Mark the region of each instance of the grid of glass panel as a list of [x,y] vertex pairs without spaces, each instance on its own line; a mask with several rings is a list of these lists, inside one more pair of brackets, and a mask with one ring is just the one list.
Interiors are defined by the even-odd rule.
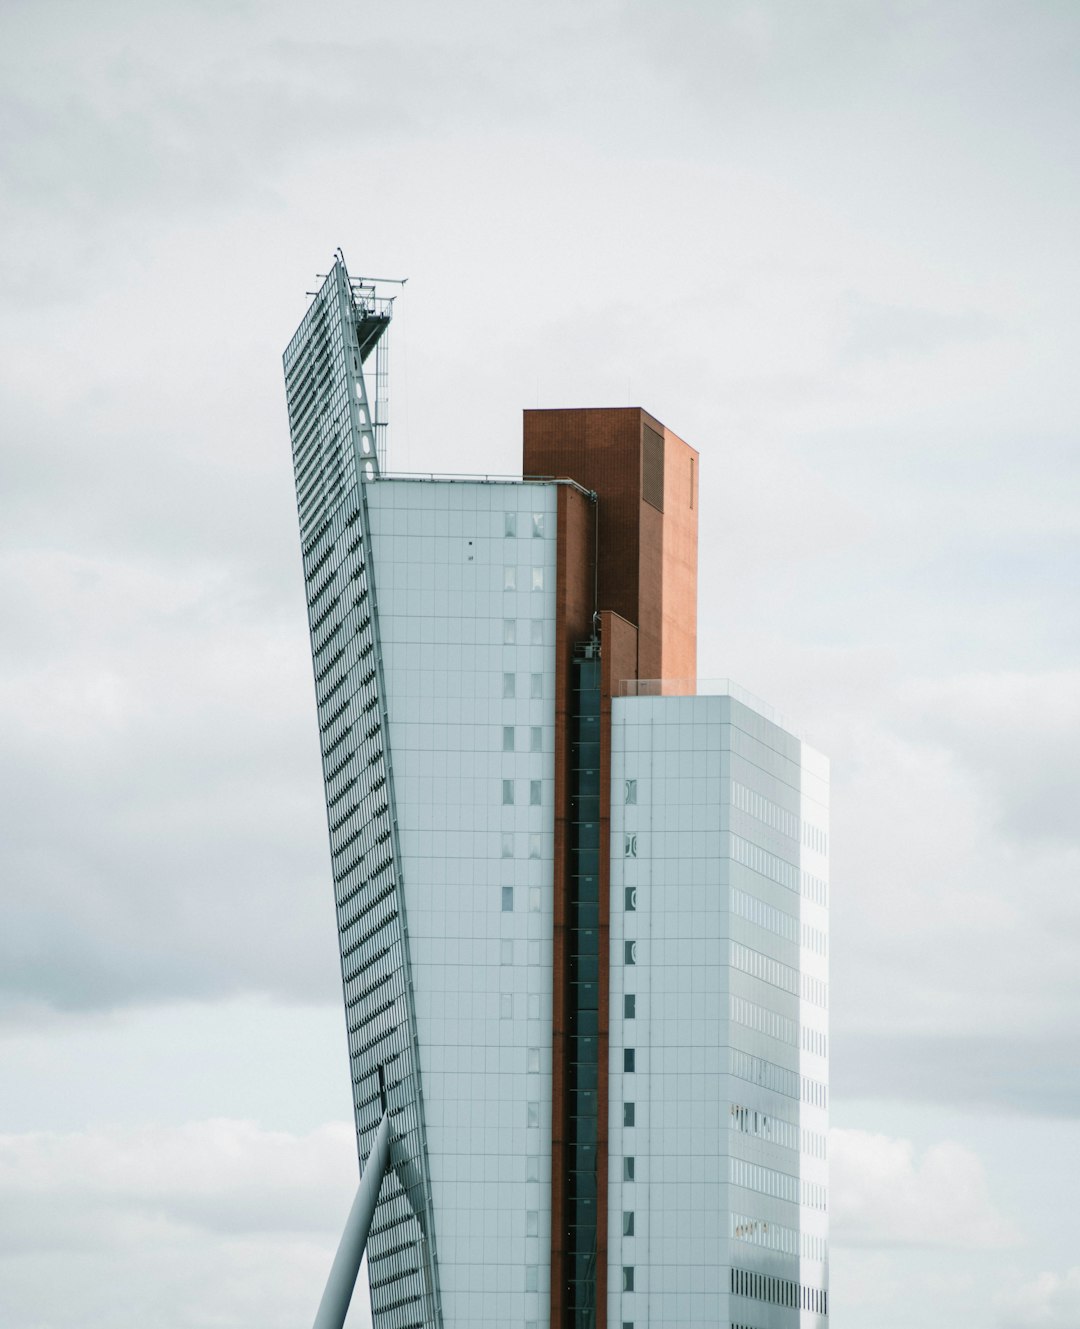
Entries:
[[802,891],[806,876],[827,883],[827,764],[800,741],[731,696],[618,698],[613,702],[609,1225],[608,1322],[702,1327],[800,1312],[802,1325],[826,1323],[827,1253],[827,1010],[827,916],[824,890]]
[[385,1107],[391,1118],[393,1167],[383,1180],[367,1247],[372,1309],[376,1329],[419,1329],[440,1324],[438,1284],[399,851],[397,846],[393,772],[388,737],[371,547],[366,520],[365,483],[374,474],[372,430],[367,416],[358,333],[364,314],[355,307],[344,266],[337,262],[284,356],[338,925],[358,1147],[361,1161],[369,1154]]
[[424,480],[395,477],[367,485],[410,946],[444,1325],[539,1326],[549,1319],[555,648],[554,641],[555,485]]

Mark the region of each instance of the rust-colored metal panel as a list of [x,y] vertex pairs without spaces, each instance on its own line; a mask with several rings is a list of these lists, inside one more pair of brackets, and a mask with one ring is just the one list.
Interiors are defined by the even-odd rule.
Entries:
[[[567,1268],[568,1068],[566,1063],[569,966],[568,951],[571,829],[569,758],[574,646],[592,636],[592,612],[599,611],[601,644],[600,955],[598,1031],[599,1066],[607,1070],[609,1003],[611,701],[627,678],[680,679],[670,690],[683,691],[696,672],[697,564],[697,452],[639,407],[525,411],[523,474],[572,479],[598,496],[595,507],[574,489],[560,488],[558,511],[554,954],[551,1329],[568,1329]],[[608,1168],[608,1081],[605,1072],[598,1076],[596,1327],[607,1329]]]

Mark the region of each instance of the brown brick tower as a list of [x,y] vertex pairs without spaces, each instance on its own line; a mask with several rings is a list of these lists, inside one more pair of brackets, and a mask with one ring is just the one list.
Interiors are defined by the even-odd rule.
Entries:
[[524,413],[523,474],[571,479],[596,496],[593,503],[576,489],[560,487],[558,525],[553,1027],[551,1329],[607,1329],[608,1050],[611,700],[629,679],[669,680],[664,690],[680,691],[696,677],[698,453],[640,408],[528,410]]

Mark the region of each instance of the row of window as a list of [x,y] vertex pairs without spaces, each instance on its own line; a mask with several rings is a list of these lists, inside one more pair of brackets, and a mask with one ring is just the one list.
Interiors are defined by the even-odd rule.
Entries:
[[[527,857],[531,859],[538,859],[542,857],[542,835],[538,832],[527,834]],[[503,833],[501,837],[501,858],[510,859],[516,857],[516,839],[514,833]]]
[[729,1177],[731,1183],[772,1197],[823,1211],[827,1210],[827,1188],[823,1185],[734,1157],[729,1157],[730,1170]]
[[[513,912],[515,908],[515,886],[502,886],[501,891],[501,912]],[[528,912],[541,912],[541,888],[534,886],[528,888]]]
[[[766,1302],[825,1315],[828,1313],[828,1292],[823,1289],[810,1287],[792,1281],[750,1271],[732,1268],[731,1273],[730,1290],[732,1294]],[[740,1329],[733,1324],[731,1329]]]
[[803,972],[801,976],[801,995],[803,999],[824,1009],[828,1009],[828,985],[825,981]]
[[827,854],[827,835],[825,831],[804,820],[803,825],[803,845],[822,854]]
[[755,896],[733,887],[731,894],[731,907],[733,912],[750,922],[794,943],[799,941],[799,923],[795,917],[766,903]]
[[734,1048],[730,1050],[730,1073],[737,1077],[813,1106],[827,1107],[828,1092],[825,1084],[761,1058]]
[[797,1023],[792,1020],[746,999],[732,994],[729,998],[729,1015],[732,1020],[756,1031],[793,1046],[798,1046]]
[[[541,567],[520,570],[529,574],[527,579],[523,576],[521,580],[521,589],[526,589],[526,584],[532,591],[543,591],[545,586],[545,569]],[[518,568],[514,565],[506,565],[503,570],[504,591],[515,591],[519,589]]]
[[798,816],[774,803],[755,791],[733,780],[731,784],[731,799],[733,806],[771,827],[794,839],[799,839],[799,820]]
[[[531,672],[528,677],[528,697],[533,700],[542,699],[544,694],[543,687],[543,672]],[[504,699],[514,699],[518,696],[517,675],[512,672],[504,672],[503,677],[502,695]],[[522,693],[522,698],[526,694]]]
[[[541,726],[528,726],[529,744],[528,751],[534,753],[543,752],[543,735]],[[503,726],[502,735],[502,752],[513,752],[517,750],[516,741],[516,727],[512,725]]]
[[803,1025],[800,1029],[802,1050],[823,1057],[827,1056],[827,1036],[822,1032],[809,1026]]
[[527,514],[507,511],[504,515],[504,537],[516,537],[518,533],[519,517],[523,524],[522,535],[530,535],[535,538],[545,538],[546,517],[544,513],[537,513]]
[[742,1241],[787,1255],[798,1256],[800,1249],[799,1232],[779,1223],[739,1214],[733,1211],[730,1215],[731,1239]]
[[[509,806],[514,805],[516,801],[516,782],[512,779],[502,779],[502,806]],[[528,804],[532,806],[541,806],[542,781],[538,779],[528,780],[529,791]]]
[[827,884],[821,879],[807,872],[796,869],[793,865],[744,839],[732,833],[729,837],[730,843],[730,856],[737,862],[823,906],[827,906],[828,896]]
[[799,991],[798,974],[795,969],[760,952],[732,940],[729,944],[729,963],[737,969],[794,995]]
[[800,942],[803,947],[823,956],[827,955],[827,934],[805,922],[801,924],[795,917],[773,906],[746,892],[733,888],[731,892],[731,909],[739,916],[791,942]]
[[[545,621],[541,618],[534,618],[527,620],[529,626],[529,645],[540,646],[544,644],[543,630]],[[503,618],[503,645],[517,645],[518,639],[517,618]]]

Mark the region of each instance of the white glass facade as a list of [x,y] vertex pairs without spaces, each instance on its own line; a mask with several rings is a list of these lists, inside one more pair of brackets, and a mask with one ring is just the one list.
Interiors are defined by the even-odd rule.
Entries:
[[368,484],[367,492],[419,1046],[444,1326],[537,1326],[548,1324],[551,1203],[552,856],[554,732],[555,485],[381,479]]
[[627,697],[613,701],[608,1323],[613,1326],[755,1326],[825,1325],[827,1274],[827,762],[800,741],[731,696]]
[[[636,684],[638,695],[612,699],[610,737],[601,698],[605,661],[598,572],[604,531],[615,530],[607,558],[637,564],[639,546],[605,522],[604,497],[577,487],[573,508],[556,483],[384,476],[363,371],[389,321],[389,305],[350,279],[338,259],[284,355],[360,1160],[368,1158],[386,1114],[392,1141],[367,1246],[375,1329],[541,1329],[552,1321],[552,1287],[563,1300],[559,1329],[594,1329],[605,1230],[608,1328],[823,1329],[827,1315],[828,763],[741,695],[694,695],[694,680]],[[641,498],[640,530],[654,532],[663,488]],[[563,633],[563,713],[557,717],[556,627]],[[597,1122],[607,1087],[607,1194],[598,1195],[606,1142]],[[579,523],[560,562],[556,532]],[[626,504],[624,466],[609,511]],[[552,1268],[553,1214],[563,1255]],[[610,822],[600,793],[610,775]]]

